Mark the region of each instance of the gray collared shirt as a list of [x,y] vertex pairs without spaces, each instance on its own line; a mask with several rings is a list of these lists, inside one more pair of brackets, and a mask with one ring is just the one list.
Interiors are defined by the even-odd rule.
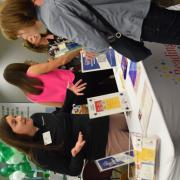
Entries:
[[[52,33],[58,36],[61,36],[80,44],[88,50],[100,53],[105,51],[108,49],[109,45],[106,39],[104,32],[108,32],[106,28],[87,8],[78,2],[78,0],[44,0],[44,4],[37,8],[38,19],[41,20]],[[146,16],[149,10],[150,6],[151,0],[88,0],[87,2],[93,6],[104,18],[120,32],[124,35],[135,40],[140,40],[142,26],[143,20]]]

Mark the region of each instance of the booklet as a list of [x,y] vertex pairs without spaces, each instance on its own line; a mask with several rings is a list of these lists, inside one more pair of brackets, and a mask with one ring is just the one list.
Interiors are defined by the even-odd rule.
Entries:
[[155,174],[155,167],[156,155],[158,143],[158,139],[156,136],[152,137],[143,137],[142,135],[132,134],[131,133],[132,142],[134,150],[135,164],[136,174],[136,178],[144,179],[149,180],[154,180]]
[[93,60],[89,60],[82,56],[84,55],[81,55],[81,64],[82,72],[98,71],[99,70],[110,69],[117,66],[118,65],[117,58],[118,60],[117,55],[118,57],[117,53],[115,53],[114,49],[110,48],[109,47],[109,51],[108,51],[104,54],[100,54],[95,58]]
[[93,97],[91,98],[87,98],[89,113],[89,115],[90,119],[105,116],[115,114],[123,112],[131,111],[131,108],[128,97],[125,91],[120,91],[122,92],[113,93],[100,96]]
[[131,151],[127,151],[120,153],[114,155],[99,159],[95,160],[95,164],[96,164],[100,172],[105,171],[111,169],[113,169],[117,167],[132,163],[134,162],[134,154],[133,150],[129,150]]

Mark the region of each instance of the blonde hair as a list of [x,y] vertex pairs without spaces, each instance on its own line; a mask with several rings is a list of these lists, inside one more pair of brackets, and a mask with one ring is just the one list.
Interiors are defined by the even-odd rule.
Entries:
[[30,27],[36,24],[37,19],[35,6],[31,0],[6,0],[4,3],[0,13],[0,28],[3,34],[7,39],[11,39],[13,40],[17,39],[18,31],[23,29],[24,28]]
[[41,53],[48,53],[48,45],[40,45],[36,46],[28,41],[27,40],[23,40],[23,46],[29,50],[30,50],[34,52]]
[[[37,46],[31,43],[27,40],[24,40],[23,38],[23,46],[29,50],[34,51],[32,52],[43,53],[47,53],[48,55],[48,44],[46,45],[39,45]],[[40,37],[44,37],[48,35],[49,31],[47,30],[46,29],[46,33],[39,34],[42,36]]]

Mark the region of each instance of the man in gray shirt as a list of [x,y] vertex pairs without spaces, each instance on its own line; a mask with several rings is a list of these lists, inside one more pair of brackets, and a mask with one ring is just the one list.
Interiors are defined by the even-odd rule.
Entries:
[[[60,35],[67,38],[72,40],[84,46],[87,50],[100,53],[106,51],[109,45],[103,32],[107,32],[106,27],[83,5],[77,0],[42,0],[44,1],[43,5],[37,7],[37,11],[38,19],[42,21],[50,31],[57,35]],[[143,20],[147,14],[149,10],[150,4],[150,0],[89,0],[88,3],[92,5],[103,17],[119,31],[125,36],[139,41],[140,39]]]
[[[34,8],[31,1],[27,0],[7,0],[6,7],[2,10],[1,19],[1,29],[8,37],[11,31],[14,35],[12,36],[21,37],[25,39],[30,36],[34,39],[33,33],[30,33],[30,23],[27,27],[27,22],[31,19],[35,19],[34,23],[41,22],[54,34],[58,36],[61,36],[74,41],[82,45],[86,51],[96,53],[101,53],[106,51],[109,46],[106,35],[108,32],[107,28],[97,19],[95,15],[77,0],[36,0],[32,1],[36,4],[36,13],[35,17],[27,17],[30,19],[20,18],[15,20],[13,19],[24,15],[28,16],[33,14]],[[162,43],[180,44],[180,13],[178,12],[168,10],[158,7],[150,2],[152,0],[88,0],[88,3],[94,7],[111,25],[125,36],[134,40],[138,41],[142,40],[151,41]],[[25,4],[21,11],[22,11],[21,15],[19,8],[14,9],[14,5],[20,3]],[[21,26],[17,26],[17,21],[22,21]],[[9,7],[13,5],[13,9]],[[11,22],[7,20],[11,18]],[[8,6],[11,11],[8,11]],[[16,21],[16,26],[11,26],[15,24]]]

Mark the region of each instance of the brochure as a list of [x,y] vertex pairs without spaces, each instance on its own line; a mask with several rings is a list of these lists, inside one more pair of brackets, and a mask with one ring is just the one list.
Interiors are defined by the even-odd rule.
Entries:
[[129,111],[131,111],[131,107],[129,102],[128,97],[125,91],[123,91],[121,92],[113,93],[100,96],[93,97],[91,98],[87,98],[89,113],[89,115],[90,119],[100,117],[114,114]]
[[123,77],[125,81],[127,73],[128,62],[127,58],[123,56],[122,55],[121,64],[121,68],[123,73]]
[[114,155],[99,159],[95,160],[95,162],[100,172],[105,171],[111,169],[113,169],[117,167],[132,163],[134,162],[134,154],[133,150],[129,150],[131,151],[128,151],[120,153]]
[[111,47],[108,52],[104,54],[100,54],[95,58],[93,60],[89,60],[82,56],[84,55],[81,55],[81,64],[82,72],[98,71],[99,70],[110,69],[117,66],[118,64],[117,59],[119,59],[115,56],[117,56],[117,52],[116,54],[115,52]]
[[131,61],[130,64],[129,71],[129,75],[133,86],[134,88],[136,80],[137,74],[137,63]]
[[136,178],[150,180],[154,180],[155,174],[155,164],[157,148],[158,143],[158,139],[156,136],[152,137],[144,137],[131,134],[134,151],[135,162],[136,172]]

